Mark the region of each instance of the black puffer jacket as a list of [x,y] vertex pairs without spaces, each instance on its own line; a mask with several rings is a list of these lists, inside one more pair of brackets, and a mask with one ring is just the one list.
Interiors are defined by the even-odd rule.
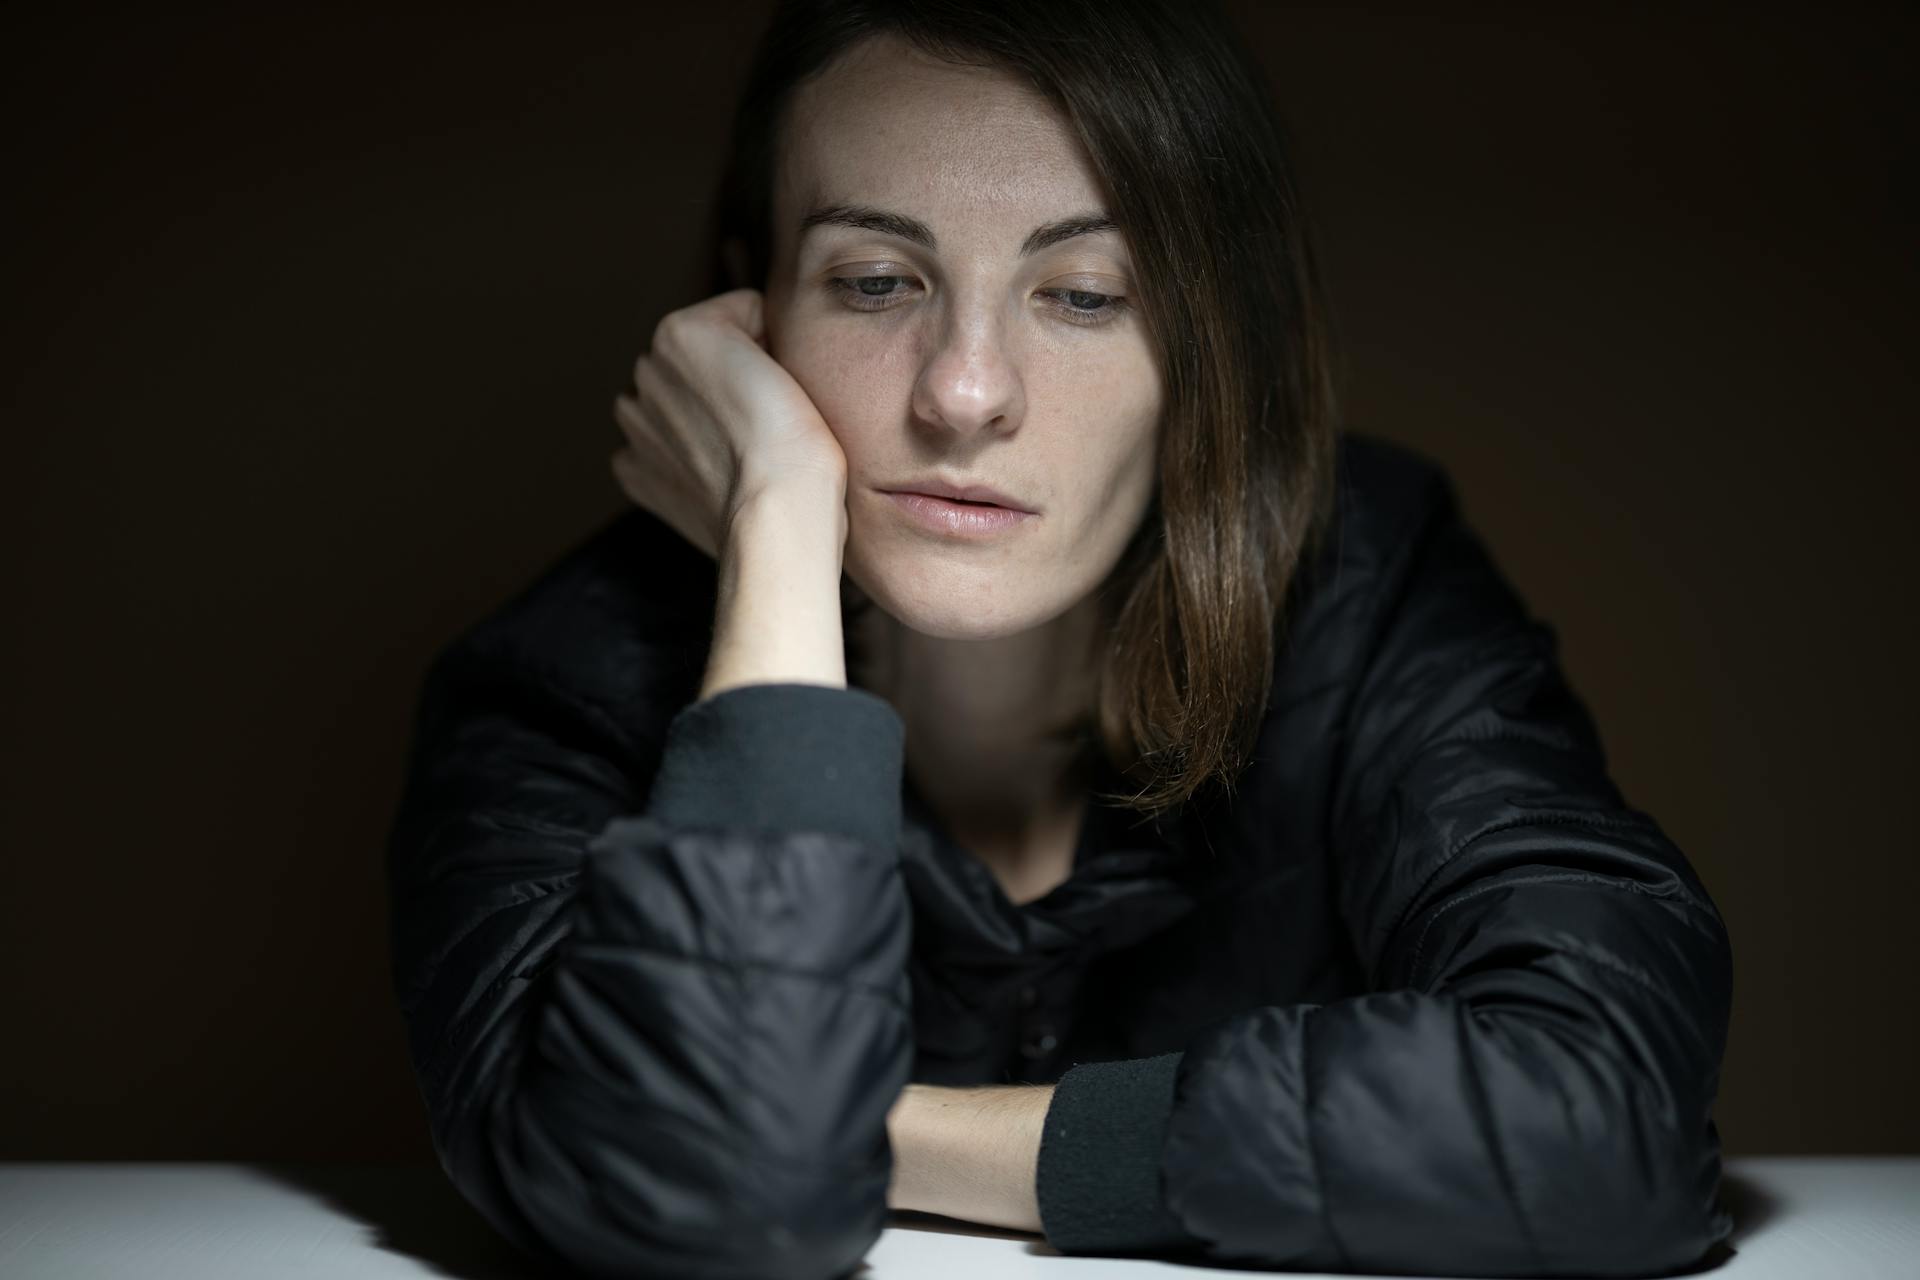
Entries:
[[1531,618],[1467,524],[1444,471],[1405,448],[1349,432],[1340,443],[1338,519],[1322,553],[1296,581],[1256,760],[1233,792],[1156,827],[1096,806],[1067,883],[1021,907],[939,827],[903,777],[903,722],[871,692],[800,684],[748,685],[696,704],[715,609],[713,563],[638,509],[613,520],[445,650],[428,670],[390,853],[394,978],[434,1139],[449,1177],[498,1229],[536,1255],[604,1275],[827,1278],[855,1268],[886,1222],[886,1113],[904,1084],[1054,1083],[1036,1189],[1049,1242],[1067,1253],[1143,1253],[1298,1269],[1498,1275],[1645,1274],[1692,1263],[1728,1234],[1713,1106],[1729,1016],[1732,959],[1725,924],[1681,852],[1610,783],[1594,725],[1558,669],[1553,629]]

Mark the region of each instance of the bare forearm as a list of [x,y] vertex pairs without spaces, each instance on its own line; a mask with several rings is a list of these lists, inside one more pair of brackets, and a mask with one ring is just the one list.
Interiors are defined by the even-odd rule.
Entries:
[[1053,1091],[1052,1085],[1007,1085],[954,1088],[909,1084],[889,1114],[888,1127],[895,1165],[887,1199],[890,1208],[928,1212],[985,1225],[1035,1233],[1042,1232],[1035,1189],[1040,1138]]
[[701,700],[738,685],[772,682],[797,682],[846,687],[845,657],[840,612],[840,583],[845,534],[844,491],[823,483],[810,482],[760,491],[735,512],[720,552],[714,639],[700,695]]

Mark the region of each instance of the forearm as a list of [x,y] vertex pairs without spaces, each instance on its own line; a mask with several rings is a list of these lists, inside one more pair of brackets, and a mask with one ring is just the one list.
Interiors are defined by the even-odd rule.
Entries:
[[908,1084],[888,1116],[888,1128],[895,1166],[887,1197],[889,1208],[926,1212],[1012,1230],[1041,1233],[1035,1182],[1041,1133],[1053,1092],[1052,1085],[1005,1085],[958,1088]]
[[[846,687],[845,655],[840,613],[840,583],[845,534],[844,490],[808,482],[760,491],[733,514],[720,556],[714,639],[700,696],[703,700],[729,688],[752,683],[797,682]],[[1052,1086],[989,1086],[960,1089],[908,1084],[889,1113],[887,1124],[895,1158],[888,1207],[932,1213],[982,1224],[1037,1233],[1041,1231],[1035,1187],[1040,1136],[1052,1093]]]
[[734,512],[720,553],[714,638],[700,695],[701,700],[738,685],[773,682],[797,682],[846,687],[845,656],[840,611],[840,584],[845,535],[844,490],[812,481],[759,491]]

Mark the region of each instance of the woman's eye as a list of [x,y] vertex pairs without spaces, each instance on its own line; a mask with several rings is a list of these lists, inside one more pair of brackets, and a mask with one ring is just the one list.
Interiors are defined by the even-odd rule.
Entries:
[[1088,324],[1105,323],[1115,318],[1128,305],[1125,297],[1096,292],[1068,289],[1044,290],[1059,301],[1058,309],[1075,323]]
[[[896,275],[864,275],[848,277],[830,277],[827,285],[854,309],[872,311],[885,308],[911,294],[913,282],[910,278]],[[1106,323],[1116,318],[1129,304],[1125,297],[1092,291],[1060,288],[1039,291],[1052,303],[1053,310],[1071,323],[1089,325]]]
[[869,275],[850,277],[831,277],[829,283],[834,290],[845,296],[856,309],[874,310],[889,304],[893,299],[904,296],[904,291],[894,287],[907,282],[907,278],[899,276]]

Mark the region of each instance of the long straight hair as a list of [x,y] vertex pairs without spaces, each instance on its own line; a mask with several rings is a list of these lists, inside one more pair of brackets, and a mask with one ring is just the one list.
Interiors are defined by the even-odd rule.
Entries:
[[[773,194],[785,108],[796,88],[863,39],[891,32],[943,61],[1006,70],[1024,79],[1059,108],[1086,148],[1141,277],[1140,309],[1157,346],[1165,395],[1156,490],[1140,526],[1098,593],[1103,608],[1096,706],[1069,731],[1140,790],[1101,798],[1155,818],[1178,808],[1211,781],[1230,791],[1253,751],[1269,693],[1289,585],[1330,525],[1338,423],[1329,324],[1284,132],[1262,74],[1220,12],[1200,0],[784,0],[762,37],[736,110],[711,243],[715,293],[744,284],[764,289],[771,263]],[[745,246],[745,282],[724,256],[730,239]]]

